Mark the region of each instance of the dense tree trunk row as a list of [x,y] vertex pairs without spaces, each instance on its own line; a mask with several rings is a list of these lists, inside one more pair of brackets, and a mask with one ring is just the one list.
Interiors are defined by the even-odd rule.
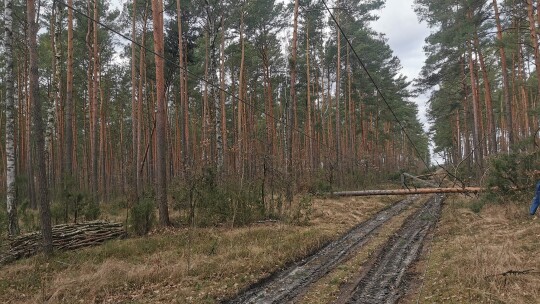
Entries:
[[[363,50],[372,73],[381,81],[391,105],[408,127],[414,142],[409,141],[379,97],[335,24],[329,27],[329,16],[318,1],[296,1],[290,7],[268,0],[189,1],[177,0],[175,7],[158,0],[140,0],[126,3],[121,14],[99,0],[77,1],[43,1],[43,11],[37,17],[28,5],[28,42],[23,35],[14,36],[14,47],[23,52],[9,50],[9,31],[5,31],[6,58],[14,60],[12,75],[6,77],[1,88],[7,104],[0,117],[5,117],[4,148],[0,153],[7,161],[0,176],[7,186],[8,209],[14,219],[9,233],[17,235],[15,191],[28,199],[31,207],[42,206],[43,229],[47,229],[47,204],[62,205],[66,220],[77,220],[80,201],[88,202],[91,210],[108,201],[127,196],[131,208],[147,197],[155,198],[161,225],[169,225],[168,206],[172,203],[170,185],[179,180],[183,188],[210,172],[219,186],[259,184],[266,208],[273,209],[274,196],[283,194],[291,201],[296,190],[328,184],[333,187],[344,187],[382,178],[389,173],[420,170],[421,157],[428,157],[428,140],[416,115],[416,105],[410,102],[406,79],[399,75],[399,61],[385,42],[369,25],[383,2],[341,0],[338,4],[349,9],[335,11],[342,28],[353,38],[353,47]],[[131,41],[124,41],[124,51],[116,45],[119,38],[112,30],[128,33]],[[469,43],[470,53],[480,53],[481,42]],[[22,177],[20,185],[14,185],[15,174]],[[426,155],[414,155],[417,148]],[[290,31],[291,37],[279,38]],[[39,30],[38,24],[49,25]],[[490,69],[481,67],[485,75]],[[98,216],[90,212],[86,217]],[[14,109],[14,100],[20,101]]]
[[432,129],[435,133],[434,137],[437,151],[443,154],[447,161],[456,164],[466,164],[469,170],[482,174],[486,159],[499,153],[526,151],[536,148],[535,140],[539,139],[538,126],[537,104],[540,73],[540,58],[538,49],[539,5],[538,1],[529,0],[525,2],[501,1],[477,1],[472,5],[465,0],[450,4],[440,1],[418,1],[417,6],[420,16],[432,26],[438,28],[428,39],[428,56],[419,85],[424,88],[435,88],[431,98],[430,115],[434,123]]

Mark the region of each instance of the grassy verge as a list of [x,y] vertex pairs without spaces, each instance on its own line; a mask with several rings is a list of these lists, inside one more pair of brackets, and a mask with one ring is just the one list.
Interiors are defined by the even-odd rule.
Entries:
[[283,223],[265,223],[239,228],[202,228],[169,230],[143,237],[109,242],[102,246],[70,252],[59,253],[49,260],[39,256],[2,267],[0,278],[0,303],[23,303],[32,302],[69,303],[214,303],[235,293],[293,261],[298,259],[336,237],[397,199],[391,198],[344,198],[336,200],[315,200],[308,220],[301,225],[294,225]]
[[[417,293],[421,303],[537,303],[540,296],[540,254],[540,220],[529,217],[527,211],[528,203],[508,202],[499,205],[493,204],[478,208],[479,201],[454,195],[447,200],[433,240],[431,251],[426,260],[427,268],[424,284]],[[411,301],[417,303],[416,298]]]

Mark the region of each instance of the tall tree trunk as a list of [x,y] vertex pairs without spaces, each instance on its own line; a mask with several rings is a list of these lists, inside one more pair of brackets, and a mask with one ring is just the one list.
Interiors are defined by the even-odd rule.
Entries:
[[500,20],[500,14],[498,8],[497,0],[493,0],[493,6],[494,10],[497,29],[497,37],[499,45],[499,51],[501,62],[502,73],[503,83],[503,94],[505,109],[505,115],[508,127],[507,129],[508,135],[509,147],[511,148],[514,143],[514,135],[512,129],[513,122],[512,117],[512,111],[510,95],[510,89],[508,71],[506,56],[502,33],[503,32]]
[[[340,100],[341,66],[341,34],[339,29],[336,25],[337,41],[337,51],[336,74],[336,89],[335,93],[336,105],[335,109],[336,109],[335,115],[336,125],[335,145],[336,153],[336,169],[337,167],[339,172],[341,167],[340,161],[341,163],[341,149],[340,144],[341,128],[340,105]],[[339,13],[336,13],[336,17],[339,22]],[[337,6],[339,6],[339,1],[337,1]]]
[[98,36],[98,23],[99,17],[98,4],[98,0],[93,0],[93,44],[92,42],[93,50],[93,78],[92,76],[93,83],[92,88],[93,90],[90,108],[91,116],[91,149],[91,187],[94,203],[98,204],[98,159],[99,155],[98,144],[98,99],[100,83],[100,68]]
[[[32,130],[33,98],[31,98],[29,91],[29,87],[26,85],[21,85],[25,88],[22,90],[24,94],[26,103],[26,118],[25,122],[26,136],[26,143],[27,148],[25,157],[28,164],[27,167],[27,175],[29,180],[28,185],[28,190],[31,208],[36,209],[38,208],[38,203],[36,191],[36,186],[34,180],[35,172],[34,168],[35,162],[32,156],[33,150],[35,144],[32,138]],[[22,83],[26,84],[30,84],[29,77],[29,65],[28,60],[25,60],[25,70],[24,75],[24,79]]]
[[462,88],[464,92],[463,97],[463,120],[462,118],[464,128],[463,132],[464,136],[463,135],[464,145],[464,154],[467,158],[467,166],[470,170],[472,162],[470,157],[468,157],[471,152],[470,141],[469,123],[469,111],[470,107],[468,101],[468,90],[466,78],[465,67],[466,63],[465,60],[465,56],[462,56],[460,60],[462,85]]
[[4,52],[3,56],[5,61],[5,83],[6,123],[6,137],[5,141],[6,159],[6,200],[8,220],[8,230],[9,236],[16,236],[20,232],[18,223],[16,191],[16,171],[15,136],[15,124],[14,89],[13,74],[14,70],[13,49],[13,19],[12,15],[13,4],[13,0],[4,0]]
[[[274,109],[272,92],[271,77],[269,56],[268,51],[266,46],[262,46],[262,50],[261,51],[263,64],[264,86],[265,111],[266,137],[266,148],[265,155],[269,160],[269,164],[270,170],[273,170],[274,161],[273,161],[272,157],[274,154],[274,139],[273,135],[275,134],[274,129],[273,131],[274,125],[271,116],[273,117],[274,113]],[[291,146],[286,149],[292,148]],[[286,122],[290,125],[290,122]]]
[[[143,132],[144,121],[143,114],[143,109],[144,101],[146,98],[146,52],[144,48],[140,48],[139,53],[139,71],[138,75],[139,79],[138,91],[137,112],[136,114],[137,118],[137,157],[136,159],[138,168],[136,177],[138,193],[138,196],[143,189],[143,178],[146,176],[143,171],[143,163],[144,151],[143,151],[145,135]],[[144,15],[143,18],[143,26],[141,36],[141,45],[146,45],[146,31],[147,27],[149,3],[146,2]]]
[[455,119],[455,123],[456,121],[455,128],[455,146],[456,154],[455,152],[456,157],[454,159],[454,163],[456,163],[462,160],[462,154],[463,156],[462,147],[462,142],[461,127],[460,112],[459,107],[457,110],[456,108]]
[[64,162],[64,174],[67,179],[71,179],[73,171],[73,128],[73,122],[72,118],[73,112],[73,8],[72,10],[73,0],[68,0],[68,32],[67,69],[67,74],[65,110],[65,147],[64,151],[65,155]]
[[209,36],[208,32],[205,32],[204,36],[205,40],[205,52],[204,75],[204,85],[202,111],[202,136],[201,140],[202,156],[202,161],[204,166],[208,165],[209,154],[211,150],[208,135],[210,125],[209,118],[210,117],[208,101],[209,99],[209,91],[208,87],[209,83]]
[[480,113],[480,105],[478,99],[478,91],[476,77],[476,72],[473,61],[472,52],[472,44],[470,41],[468,47],[469,72],[471,85],[473,106],[473,145],[475,160],[481,167],[482,165],[482,148],[480,140],[481,134],[481,129],[480,122],[481,118]]
[[[217,90],[214,84],[211,89],[212,93],[212,97],[214,114],[214,130],[216,157],[216,167],[218,175],[222,173],[224,162],[224,153],[223,142],[221,106],[220,99],[217,93]],[[216,24],[216,20],[213,18],[209,20],[211,40],[210,49],[210,65],[212,73],[211,82],[216,85],[217,82],[216,75],[217,69],[216,44],[218,29]],[[214,12],[208,14],[208,16],[214,16]],[[223,24],[223,15],[221,18],[221,24]],[[215,8],[211,8],[212,12]]]
[[156,197],[159,209],[159,221],[161,226],[169,226],[169,218],[167,200],[166,167],[166,153],[167,149],[166,134],[166,122],[167,124],[164,78],[164,46],[163,23],[163,4],[162,0],[152,0],[153,29],[155,58],[156,74],[156,89],[157,103],[156,126],[156,184]]
[[357,155],[356,150],[356,114],[355,107],[352,96],[352,69],[350,61],[350,50],[348,45],[347,47],[347,76],[348,86],[347,84],[348,94],[347,96],[348,100],[348,109],[349,113],[348,117],[349,131],[349,153],[348,155],[351,160],[355,160]]
[[309,28],[306,24],[306,79],[307,85],[306,89],[307,111],[307,125],[308,145],[307,149],[308,153],[307,152],[308,158],[308,166],[309,170],[313,170],[315,166],[314,157],[314,134],[312,124],[312,109],[311,96],[310,61],[310,56],[309,51],[310,53],[309,42]]
[[489,142],[489,154],[493,154],[497,153],[497,138],[495,122],[495,118],[493,110],[492,102],[491,87],[487,69],[484,61],[484,57],[481,49],[476,29],[475,27],[474,39],[474,43],[480,66],[482,73],[484,88],[485,95],[486,115],[488,127],[488,132],[487,139]]
[[43,250],[47,255],[51,255],[53,251],[51,219],[49,203],[49,196],[47,184],[47,174],[45,164],[45,145],[42,112],[42,101],[39,95],[39,80],[37,60],[37,30],[35,6],[34,0],[27,0],[28,45],[29,49],[30,80],[29,91],[33,106],[33,122],[35,134],[36,148],[36,153],[34,156],[37,161],[37,167],[36,184],[38,192],[38,199],[40,207],[41,230],[43,239]]
[[137,203],[139,195],[138,170],[137,146],[138,144],[138,131],[137,94],[138,89],[136,63],[136,27],[137,5],[137,1],[135,0],[133,2],[131,30],[131,36],[132,40],[131,45],[131,101],[132,133],[132,138],[131,179],[133,191],[131,193],[131,197],[132,203]]
[[530,126],[529,115],[529,109],[530,111],[528,97],[526,91],[526,83],[525,79],[527,78],[522,58],[522,46],[520,43],[517,48],[518,50],[518,56],[517,73],[517,78],[519,85],[519,92],[517,95],[519,96],[520,106],[522,106],[522,110],[519,112],[523,118],[523,120],[517,120],[523,123],[520,124],[523,131],[523,137],[529,137],[531,132]]
[[[222,12],[221,21],[221,32],[220,55],[220,97],[221,119],[221,126],[222,154],[222,158],[228,159],[227,138],[226,111],[226,107],[225,103],[226,99],[225,92],[225,36],[224,17]],[[225,167],[227,168],[228,164],[226,162]],[[219,159],[218,164],[219,166]],[[219,152],[219,146],[218,149]]]
[[239,81],[238,90],[237,118],[237,158],[236,162],[237,166],[237,172],[243,176],[244,168],[244,158],[243,149],[246,144],[243,140],[243,136],[244,132],[243,125],[244,121],[243,120],[244,115],[243,104],[245,96],[244,95],[244,71],[245,55],[244,32],[244,13],[242,8],[240,19],[240,34],[241,56],[239,76],[238,83]]
[[[62,119],[60,110],[55,113],[55,109],[61,109],[61,57],[61,45],[62,13],[62,6],[60,2],[56,2],[53,15],[54,23],[53,44],[54,58],[53,62],[54,78],[54,92],[53,101],[49,110],[49,125],[48,130],[54,133],[55,117],[59,135],[57,140],[61,143],[63,143],[63,139],[62,132],[63,134],[62,126],[60,123]],[[61,145],[58,145],[58,154],[63,155]],[[50,143],[53,143],[55,134],[51,133]],[[52,156],[51,159],[50,157],[53,166],[55,160]],[[61,172],[57,172],[59,176],[61,176]],[[52,145],[50,151],[53,152]]]
[[48,176],[50,180],[49,182],[51,185],[54,177],[54,147],[55,125],[55,112],[54,110],[55,106],[56,92],[58,88],[58,94],[60,93],[59,82],[56,81],[56,74],[61,71],[57,66],[56,54],[60,50],[56,45],[57,41],[55,36],[56,28],[57,7],[53,5],[50,23],[50,27],[51,45],[53,53],[52,60],[52,92],[49,93],[49,103],[44,104],[46,113],[45,140],[46,166],[48,166]]
[[178,37],[179,56],[180,94],[179,93],[181,112],[182,110],[182,129],[181,133],[182,155],[182,161],[183,165],[184,177],[187,177],[188,168],[189,164],[189,146],[188,142],[189,134],[189,127],[188,104],[189,102],[187,96],[187,83],[185,75],[184,58],[184,45],[183,40],[182,19],[181,0],[176,0],[177,8]]
[[540,53],[539,49],[537,32],[536,27],[536,22],[534,16],[533,0],[527,0],[528,14],[531,41],[533,46],[534,52],[534,57],[536,69],[536,74],[537,78],[538,88],[540,88]]
[[293,129],[296,125],[296,87],[296,79],[297,73],[296,69],[297,53],[297,42],[298,18],[299,0],[295,0],[294,8],[293,31],[292,45],[290,65],[290,100],[287,107],[288,118],[287,121],[287,134],[286,139],[287,143],[286,150],[286,175],[287,181],[286,198],[289,203],[292,202],[293,196],[293,153]]
[[[100,172],[99,177],[100,188],[101,196],[101,201],[106,201],[107,197],[107,185],[109,185],[107,179],[111,177],[109,173],[108,175],[106,170],[107,154],[107,137],[107,129],[106,110],[107,103],[106,105],[103,89],[101,85],[99,87],[100,98],[99,117],[100,125],[99,134],[99,165],[98,172]],[[100,73],[100,80],[101,78],[101,71]]]
[[[93,123],[91,110],[94,97],[94,91],[93,87],[94,83],[93,78],[93,70],[94,66],[92,34],[93,26],[93,22],[88,18],[86,37],[86,46],[88,53],[87,89],[88,102],[84,106],[85,114],[87,110],[89,115],[84,115],[85,124],[84,122],[85,129],[84,132],[84,150],[85,154],[84,161],[85,174],[87,189],[92,193],[92,187],[91,183],[92,179],[91,174],[91,161],[92,145],[91,141],[93,137],[91,135],[93,130],[92,121]],[[91,15],[92,9],[91,0],[89,0],[87,4],[87,14]]]

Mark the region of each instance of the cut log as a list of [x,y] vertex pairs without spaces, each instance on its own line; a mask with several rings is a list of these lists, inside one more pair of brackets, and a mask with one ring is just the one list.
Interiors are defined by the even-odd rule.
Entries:
[[463,188],[429,188],[405,189],[376,190],[347,191],[334,192],[333,194],[337,196],[364,196],[387,195],[398,195],[421,194],[449,193],[476,193],[488,190],[486,188],[474,187],[465,187]]
[[[52,228],[53,242],[53,249],[63,251],[98,245],[108,240],[124,238],[127,235],[122,223],[112,223],[101,221],[94,221],[90,222],[73,224],[65,224],[57,225]],[[29,257],[36,254],[42,250],[42,238],[40,232],[33,232],[22,235],[10,240],[9,249],[5,252],[0,254],[0,265],[14,261],[21,258]]]

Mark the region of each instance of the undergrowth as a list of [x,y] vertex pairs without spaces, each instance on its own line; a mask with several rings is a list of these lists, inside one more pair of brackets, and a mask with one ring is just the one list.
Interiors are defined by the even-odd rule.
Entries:
[[485,186],[489,189],[481,197],[482,202],[487,203],[504,203],[512,201],[519,201],[530,200],[534,195],[534,187],[540,176],[533,174],[533,170],[540,170],[540,152],[522,153],[500,154],[490,159],[488,169],[486,175],[486,179]]

